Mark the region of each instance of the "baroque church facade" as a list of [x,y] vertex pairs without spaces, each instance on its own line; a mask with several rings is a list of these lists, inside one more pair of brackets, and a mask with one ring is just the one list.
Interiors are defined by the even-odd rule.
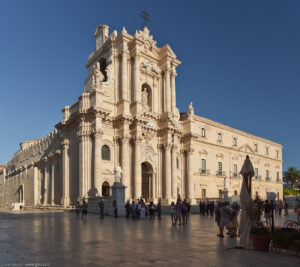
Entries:
[[188,113],[180,113],[176,106],[176,68],[180,63],[169,45],[158,48],[147,27],[131,36],[124,28],[119,34],[114,30],[111,34],[107,25],[99,25],[95,31],[96,45],[95,51],[89,56],[87,65],[88,73],[83,92],[74,104],[64,107],[62,121],[55,125],[55,130],[45,137],[21,143],[20,149],[7,164],[0,167],[0,206],[10,206],[16,202],[28,206],[53,205],[72,206],[77,200],[90,196],[110,196],[110,187],[114,181],[113,169],[118,163],[123,168],[121,182],[126,186],[125,195],[126,199],[142,198],[157,201],[160,197],[165,205],[176,199],[178,194],[194,203],[202,199],[218,199],[224,190],[228,190],[230,195],[239,195],[243,178],[238,174],[247,155],[249,155],[255,169],[255,174],[252,185],[252,194],[265,198],[267,193],[272,191],[277,193],[278,198],[282,200],[282,146],[278,144],[196,115],[191,102]]

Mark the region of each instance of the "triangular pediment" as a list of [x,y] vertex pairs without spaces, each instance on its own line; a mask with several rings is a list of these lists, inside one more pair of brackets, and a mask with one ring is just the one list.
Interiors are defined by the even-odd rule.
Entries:
[[161,55],[164,56],[168,56],[174,58],[176,58],[176,54],[174,52],[168,44],[167,44],[160,49],[161,51]]
[[244,145],[239,148],[239,150],[245,152],[249,152],[254,153],[253,149],[247,144]]

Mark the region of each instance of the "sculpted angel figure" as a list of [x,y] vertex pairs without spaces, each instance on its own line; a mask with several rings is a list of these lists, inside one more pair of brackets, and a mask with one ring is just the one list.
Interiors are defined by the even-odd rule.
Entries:
[[115,182],[120,183],[121,181],[122,172],[123,172],[121,167],[119,163],[118,162],[117,166],[115,166],[113,170],[114,174]]
[[190,102],[189,107],[189,111],[188,112],[189,116],[194,115],[194,111],[193,104],[194,103]]

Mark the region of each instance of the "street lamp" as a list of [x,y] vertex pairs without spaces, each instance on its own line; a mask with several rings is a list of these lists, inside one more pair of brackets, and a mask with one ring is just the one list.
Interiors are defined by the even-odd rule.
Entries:
[[277,196],[275,192],[270,192],[269,194],[268,192],[267,199],[271,201],[271,210],[272,222],[271,229],[273,234],[274,232],[274,211],[273,204]]

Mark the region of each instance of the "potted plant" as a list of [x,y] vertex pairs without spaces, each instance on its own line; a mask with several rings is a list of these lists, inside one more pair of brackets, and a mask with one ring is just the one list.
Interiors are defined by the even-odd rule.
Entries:
[[252,216],[253,226],[250,231],[250,238],[252,241],[253,248],[256,250],[265,252],[269,250],[270,240],[270,234],[267,228],[266,228],[261,220],[261,216],[263,209],[263,201],[258,197],[257,197],[254,202],[252,212]]

